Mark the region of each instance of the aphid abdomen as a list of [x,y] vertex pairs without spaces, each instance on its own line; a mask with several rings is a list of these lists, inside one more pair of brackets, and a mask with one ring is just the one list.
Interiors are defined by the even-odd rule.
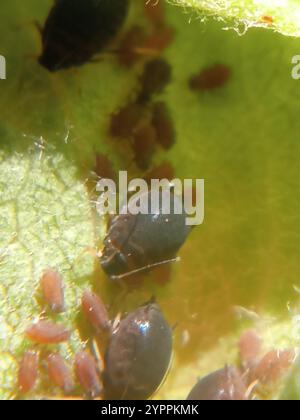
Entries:
[[106,354],[106,365],[104,377],[105,381],[105,390],[106,398],[111,399],[147,399],[156,391],[167,373],[170,363],[172,352],[172,332],[162,313],[156,304],[150,303],[138,309],[130,314],[122,320],[117,330],[113,335]]
[[247,390],[240,373],[235,367],[229,366],[225,366],[224,368],[210,374],[198,381],[189,394],[186,400],[213,401],[244,400],[248,399],[246,395]]
[[168,215],[163,215],[161,213],[158,217],[154,216],[150,219],[145,215],[139,215],[136,228],[131,238],[131,243],[140,244],[144,238],[143,245],[143,254],[139,253],[137,256],[137,264],[142,254],[146,258],[143,260],[149,264],[161,262],[169,259],[175,257],[178,251],[183,244],[189,232],[189,228],[185,224],[185,218],[181,215],[176,215],[172,214]]
[[38,363],[39,357],[37,351],[26,351],[24,354],[19,366],[18,380],[18,384],[21,392],[25,394],[33,389],[35,385],[37,379],[38,369]]
[[43,50],[39,62],[50,71],[54,71],[82,64],[91,59],[93,55],[101,51],[117,33],[121,27],[127,15],[129,4],[129,0],[57,0],[54,5],[46,21],[42,35]]
[[81,385],[91,398],[96,398],[101,394],[102,390],[102,384],[99,378],[97,371],[96,361],[88,352],[84,351],[79,351],[75,357],[75,367],[76,375]]
[[[130,238],[130,242],[141,248],[148,264],[155,263],[174,257],[185,241],[191,229],[186,224],[186,216],[184,211],[180,214],[175,214],[174,208],[180,202],[181,198],[166,190],[161,190],[158,195],[159,201],[155,214],[138,214],[136,224]],[[149,212],[151,212],[151,200],[155,201],[155,197],[151,195],[151,190],[148,194]],[[170,210],[166,207],[168,202],[170,202]]]
[[48,370],[49,376],[53,383],[59,387],[68,395],[74,388],[74,384],[71,371],[65,362],[63,358],[59,354],[55,353],[51,353],[48,357]]

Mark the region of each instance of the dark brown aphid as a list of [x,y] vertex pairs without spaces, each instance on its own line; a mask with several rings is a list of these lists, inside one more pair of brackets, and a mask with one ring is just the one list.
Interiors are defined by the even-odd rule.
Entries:
[[38,365],[39,357],[37,351],[26,351],[24,354],[19,366],[18,381],[19,388],[22,394],[27,393],[33,389],[35,385],[37,379],[38,369]]
[[197,382],[189,394],[186,400],[214,401],[243,400],[247,400],[246,394],[247,390],[240,373],[237,369],[231,366],[225,366],[227,367],[210,374]]
[[26,329],[26,335],[30,340],[40,344],[55,344],[63,342],[69,340],[71,333],[70,331],[66,329],[63,325],[57,324],[51,321],[43,320],[39,320],[41,321],[34,322],[31,326]]
[[170,27],[166,25],[165,20],[165,13],[164,6],[162,2],[152,2],[150,1],[145,3],[145,13],[147,17],[154,27],[152,33],[148,36],[144,45],[145,49],[151,51],[161,52],[170,45],[174,37],[174,30]]
[[168,26],[163,26],[157,28],[145,39],[144,46],[145,51],[149,51],[149,53],[153,52],[154,53],[159,53],[166,49],[171,43],[173,41],[174,37],[174,29]]
[[[104,240],[104,248],[100,260],[102,267],[109,277],[114,280],[129,276],[132,271],[139,271],[148,269],[154,266],[161,265],[175,257],[178,251],[185,241],[191,229],[187,226],[185,221],[186,213],[176,214],[174,208],[180,205],[181,199],[168,191],[163,190],[158,192],[159,202],[158,208],[155,214],[132,214],[131,203],[126,208],[127,214],[121,214],[126,212],[122,208],[120,214],[112,218],[107,234]],[[147,202],[150,210],[152,191],[140,195],[139,201]],[[170,200],[170,213],[166,206],[165,202]]]
[[63,390],[65,394],[70,394],[74,388],[74,384],[71,371],[65,362],[63,358],[59,354],[55,353],[51,353],[47,358],[48,364],[48,372],[49,376],[53,383]]
[[256,366],[251,373],[251,378],[254,380],[259,380],[260,383],[265,384],[271,384],[277,381],[287,372],[289,368],[292,364],[295,359],[295,350],[272,350],[267,353]]
[[127,16],[129,5],[129,0],[56,0],[51,10],[42,30],[42,42],[43,50],[39,60],[40,64],[50,71],[55,71],[81,65],[91,60],[94,55],[102,51],[117,34],[121,28]]
[[102,390],[102,385],[97,372],[97,366],[95,360],[87,351],[81,351],[76,354],[75,359],[75,369],[76,375],[81,385],[91,398],[96,398],[101,394]]
[[108,158],[108,157],[103,154],[97,153],[96,156],[96,161],[94,170],[98,177],[103,178],[114,180],[116,180],[116,172],[111,161]]
[[123,107],[117,112],[112,115],[110,123],[110,133],[113,137],[124,138],[131,138],[134,130],[137,125],[142,118],[145,111],[144,110],[143,106],[135,103],[130,103]]
[[108,314],[105,306],[101,299],[94,293],[91,291],[87,290],[83,293],[82,300],[82,308],[85,315],[88,320],[97,332],[110,331],[110,322]]
[[161,1],[150,0],[145,2],[145,6],[144,7],[146,16],[153,25],[160,25],[164,24],[165,18],[165,12],[164,7]]
[[169,368],[172,354],[172,331],[156,303],[149,303],[139,308],[125,317],[114,332],[111,338],[105,358],[104,386],[105,392],[105,397],[108,399],[126,400],[135,399],[147,399],[155,392],[163,380]]
[[143,73],[140,80],[141,88],[140,93],[138,98],[138,102],[143,103],[147,102],[151,99],[153,95],[161,93],[170,82],[172,73],[171,67],[168,62],[161,58],[156,58],[146,63]]
[[175,172],[173,166],[168,162],[163,162],[163,163],[155,167],[147,173],[144,177],[144,178],[150,185],[152,179],[160,179],[158,180],[164,179],[168,179],[166,180],[171,181],[173,180],[175,176]]
[[61,276],[58,272],[51,269],[46,269],[41,278],[40,283],[42,291],[44,298],[50,307],[52,311],[56,312],[60,312],[64,311],[64,294]]
[[122,39],[120,43],[119,49],[118,58],[120,64],[126,67],[131,67],[143,56],[142,51],[144,50],[144,46],[146,38],[146,35],[144,30],[141,26],[135,25],[126,32]]
[[152,122],[154,127],[156,131],[156,139],[159,144],[166,150],[170,149],[174,145],[175,141],[175,134],[174,125],[169,112],[166,105],[162,102],[156,102],[153,107],[153,113]]
[[197,75],[193,76],[189,81],[189,85],[192,90],[196,90],[205,91],[213,90],[224,86],[226,82],[230,79],[232,73],[230,67],[226,65],[222,64],[216,64],[212,66],[203,70]]
[[143,170],[148,169],[149,165],[150,165],[155,148],[156,136],[156,132],[153,126],[149,122],[145,122],[136,128],[134,133],[133,140],[133,147],[135,155],[135,161],[138,167]]

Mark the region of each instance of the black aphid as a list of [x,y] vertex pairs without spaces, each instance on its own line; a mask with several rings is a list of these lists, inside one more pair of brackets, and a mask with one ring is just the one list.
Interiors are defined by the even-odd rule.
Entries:
[[125,399],[129,400],[134,399],[147,399],[154,393],[162,382],[169,368],[172,354],[172,331],[164,317],[158,305],[154,303],[148,303],[128,315],[122,320],[117,328],[112,335],[105,359],[104,385],[105,393],[105,398],[121,400]]
[[[104,247],[100,261],[103,268],[108,275],[113,279],[119,279],[144,269],[148,269],[152,267],[174,259],[178,251],[185,241],[190,231],[190,227],[186,225],[186,215],[184,211],[180,214],[176,214],[175,210],[181,199],[168,190],[163,189],[158,192],[159,200],[157,211],[152,214],[150,210],[149,214],[133,214],[130,201],[128,205],[127,214],[122,214],[123,208],[121,214],[113,217],[108,232],[104,241]],[[141,200],[148,200],[149,210],[151,207],[151,191],[139,195]],[[167,206],[168,200],[170,203],[170,209],[168,210]]]
[[102,50],[115,36],[121,28],[127,15],[129,7],[129,0],[56,0],[51,10],[42,30],[42,42],[43,50],[39,60],[40,64],[50,71],[54,71],[80,65],[90,60],[94,55]]

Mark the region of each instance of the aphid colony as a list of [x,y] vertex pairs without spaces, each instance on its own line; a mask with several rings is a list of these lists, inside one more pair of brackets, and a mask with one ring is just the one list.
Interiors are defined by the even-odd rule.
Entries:
[[[47,370],[50,381],[66,395],[82,395],[87,398],[126,399],[147,399],[155,392],[163,380],[169,368],[172,354],[172,331],[164,317],[158,305],[153,301],[144,304],[112,324],[106,307],[98,295],[87,289],[83,294],[81,302],[81,310],[93,328],[95,336],[102,338],[105,334],[108,338],[108,344],[103,361],[98,352],[94,355],[90,350],[84,349],[78,351],[73,362],[75,375],[80,387],[79,391],[70,367],[60,354],[52,350],[47,350],[49,346],[63,342],[68,341],[72,332],[60,324],[44,319],[35,322],[26,329],[25,334],[27,338],[36,345],[32,350],[25,351],[19,366],[18,384],[19,392],[23,395],[28,393],[34,389],[38,377],[40,358],[47,364]],[[61,308],[64,308],[62,284],[60,276],[55,270],[47,269],[41,277],[40,285],[43,296],[50,309],[57,308],[58,303],[62,304]]]
[[175,133],[172,120],[166,105],[162,102],[151,101],[156,94],[162,93],[164,89],[171,79],[171,68],[167,62],[160,58],[155,58],[146,63],[142,74],[139,83],[140,88],[134,100],[130,99],[129,103],[112,115],[110,125],[110,133],[112,137],[130,141],[131,145],[133,149],[135,162],[138,167],[143,170],[149,169],[156,146],[159,145],[166,150],[170,149],[175,143]]
[[143,69],[138,79],[138,87],[134,98],[130,98],[127,104],[115,112],[111,117],[109,130],[112,137],[130,142],[133,151],[135,163],[140,170],[149,170],[157,144],[168,151],[175,143],[175,132],[172,119],[165,102],[157,101],[156,97],[163,92],[171,80],[172,75],[171,66],[160,55],[173,39],[173,30],[166,25],[162,2],[158,2],[155,6],[149,3],[145,3],[145,13],[151,24],[152,31],[149,35],[144,28],[139,26],[133,26],[124,36],[119,51],[119,60],[122,65],[131,66],[137,63],[143,63]]
[[238,367],[232,366],[227,366],[199,380],[190,392],[187,398],[189,400],[242,400],[265,399],[272,394],[272,390],[280,380],[285,376],[296,357],[295,349],[281,350],[273,349],[264,353],[262,340],[254,330],[248,330],[242,334],[239,343],[239,347],[240,359]]
[[[148,182],[154,178],[166,178],[171,180],[174,176],[174,168],[167,162],[155,167],[150,167],[157,146],[168,151],[175,143],[175,131],[168,106],[159,98],[173,78],[170,64],[161,55],[174,39],[173,29],[166,24],[162,2],[145,4],[145,14],[151,27],[150,31],[136,24],[121,34],[130,6],[130,0],[56,0],[41,31],[42,39],[42,52],[39,58],[40,64],[50,71],[57,71],[89,62],[105,50],[115,55],[120,65],[129,68],[136,66],[141,68],[138,78],[138,88],[133,97],[110,117],[109,130],[111,137],[129,142],[133,152],[136,166],[144,172],[144,177]],[[172,352],[172,331],[156,302],[149,302],[126,315],[117,323],[111,321],[106,307],[98,295],[87,289],[82,295],[81,308],[96,336],[107,336],[108,344],[104,357],[103,366],[97,355],[83,348],[76,354],[73,364],[76,379],[87,398],[125,399],[147,399],[155,392],[163,380],[169,368]],[[176,214],[173,210],[167,215],[163,214],[162,203],[160,199],[161,206],[157,215],[120,215],[113,217],[108,228],[100,261],[103,269],[111,279],[120,279],[140,270],[144,270],[173,259],[191,231],[185,224],[185,214]],[[40,359],[46,361],[49,379],[67,395],[76,394],[77,386],[71,368],[58,352],[47,350],[48,346],[68,341],[72,333],[63,325],[47,319],[41,319],[26,328],[25,335],[36,347],[25,352],[19,366],[18,386],[21,394],[26,394],[33,389],[37,381]],[[269,377],[275,378],[277,371],[288,367],[293,353],[269,353],[263,358],[251,357],[243,352],[241,339],[241,357],[243,362],[241,368],[227,367],[209,375],[197,383],[187,399],[249,399],[258,383],[267,382]],[[222,64],[216,64],[191,77],[188,85],[192,91],[211,91],[223,86],[231,77],[231,68]],[[53,313],[59,313],[65,310],[63,287],[60,275],[56,271],[48,269],[41,277],[40,286],[44,299]],[[98,176],[115,179],[115,171],[106,156],[97,154],[95,170]],[[172,194],[172,210],[179,198]],[[245,348],[249,349],[250,341]]]

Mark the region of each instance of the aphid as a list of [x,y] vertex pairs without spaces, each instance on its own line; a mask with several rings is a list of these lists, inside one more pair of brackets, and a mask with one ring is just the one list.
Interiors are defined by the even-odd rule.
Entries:
[[133,147],[135,155],[135,161],[138,167],[143,170],[148,168],[151,162],[152,157],[155,149],[156,133],[155,129],[149,122],[145,122],[136,128],[133,137]]
[[117,34],[121,28],[127,16],[129,5],[129,0],[56,0],[49,14],[42,31],[42,42],[43,50],[39,60],[40,64],[50,71],[56,71],[74,66],[79,66],[91,60],[95,54],[100,53]]
[[155,29],[145,40],[144,45],[143,43],[144,51],[147,52],[147,50],[150,54],[152,52],[157,54],[157,53],[161,52],[167,48],[170,45],[174,38],[174,29],[168,26],[163,26]]
[[153,95],[161,93],[170,82],[172,73],[171,67],[168,62],[161,58],[156,58],[146,63],[143,73],[140,80],[141,88],[140,93],[138,98],[138,102],[143,103],[147,102],[151,99]]
[[55,353],[51,353],[47,358],[48,364],[48,372],[49,376],[53,383],[59,387],[63,390],[65,394],[69,394],[73,390],[74,386],[73,377],[72,379],[72,374],[69,368],[66,364],[63,358],[59,354]]
[[243,333],[240,339],[239,343],[240,357],[242,362],[245,367],[253,366],[257,361],[257,360],[260,355],[262,347],[262,340],[254,330],[248,330]]
[[110,133],[113,137],[126,138],[130,138],[133,134],[134,129],[142,118],[144,113],[144,109],[141,105],[134,103],[130,103],[123,107],[117,112],[112,115],[110,123]]
[[19,366],[18,383],[21,393],[26,394],[34,388],[37,378],[38,370],[38,363],[39,357],[37,351],[26,351],[24,354]]
[[[185,241],[190,231],[190,227],[185,225],[185,213],[175,214],[174,208],[181,205],[180,198],[171,193],[163,188],[158,194],[159,201],[157,214],[151,214],[151,192],[140,194],[138,201],[143,202],[148,202],[148,206],[149,214],[132,214],[131,207],[132,203],[130,201],[127,209],[122,209],[120,214],[113,217],[104,242],[104,247],[100,260],[102,267],[111,279],[119,279],[128,276],[134,272],[144,270],[163,263],[173,258]],[[166,206],[170,200],[170,211]]]
[[154,1],[146,1],[144,7],[146,16],[152,24],[157,25],[161,25],[164,23],[165,17],[165,12],[164,7],[161,1],[157,0],[159,1],[152,2]]
[[103,178],[105,178],[115,180],[116,178],[116,173],[112,163],[108,158],[108,157],[103,154],[96,153],[96,162],[94,170],[98,177]]
[[55,344],[63,342],[69,340],[71,333],[70,331],[66,329],[63,325],[57,324],[51,321],[43,320],[39,320],[26,329],[26,335],[30,340],[40,344]]
[[152,24],[154,28],[152,32],[147,38],[144,46],[146,50],[151,50],[159,52],[163,51],[172,41],[174,37],[174,30],[170,27],[165,24],[165,11],[162,2],[157,2],[154,4],[151,2],[145,2],[145,13],[147,17]]
[[95,330],[99,332],[104,331],[108,331],[110,328],[110,322],[106,308],[104,304],[100,298],[94,293],[91,291],[87,290],[83,292],[82,301],[82,308],[84,313],[88,320],[95,329]]
[[105,397],[108,399],[126,400],[135,399],[147,399],[154,393],[162,382],[168,371],[170,364],[172,352],[172,331],[164,317],[158,305],[154,303],[149,303],[128,314],[125,318],[121,320],[119,325],[112,335],[105,358],[104,386],[105,392]]
[[52,311],[56,312],[60,312],[64,311],[64,295],[62,281],[61,277],[58,272],[51,269],[46,269],[41,278],[40,283],[43,295],[46,301],[50,307]]
[[84,351],[79,351],[75,357],[75,369],[76,375],[81,385],[91,398],[96,398],[101,394],[102,390],[102,385],[97,372],[97,366],[95,360],[88,352]]
[[189,85],[192,90],[198,90],[207,91],[216,89],[222,87],[230,78],[232,73],[230,67],[226,65],[222,64],[216,64],[212,66],[203,70],[199,74],[192,76],[189,81]]
[[211,374],[198,381],[189,394],[187,400],[213,401],[242,400],[247,400],[246,394],[247,390],[240,373],[235,367],[227,366],[226,367]]
[[163,163],[155,167],[147,173],[144,177],[144,178],[150,185],[152,179],[160,179],[158,180],[164,179],[168,179],[166,180],[171,181],[173,180],[175,176],[175,172],[173,166],[168,162],[163,162]]
[[259,22],[262,23],[268,24],[271,25],[274,23],[274,18],[272,16],[264,15],[260,17]]
[[254,380],[259,380],[260,383],[267,384],[275,382],[281,378],[287,371],[292,364],[295,359],[295,351],[291,350],[272,350],[267,353],[256,366],[251,373],[251,377]]
[[136,61],[140,59],[142,55],[142,51],[144,50],[144,46],[146,38],[145,30],[140,26],[136,25],[131,28],[128,31],[123,37],[120,43],[119,49],[118,58],[120,64],[126,67],[130,67],[136,63]]
[[170,149],[174,145],[175,141],[175,132],[173,123],[166,105],[162,102],[158,102],[153,105],[153,113],[152,122],[154,127],[156,131],[156,139],[159,144],[166,150]]

